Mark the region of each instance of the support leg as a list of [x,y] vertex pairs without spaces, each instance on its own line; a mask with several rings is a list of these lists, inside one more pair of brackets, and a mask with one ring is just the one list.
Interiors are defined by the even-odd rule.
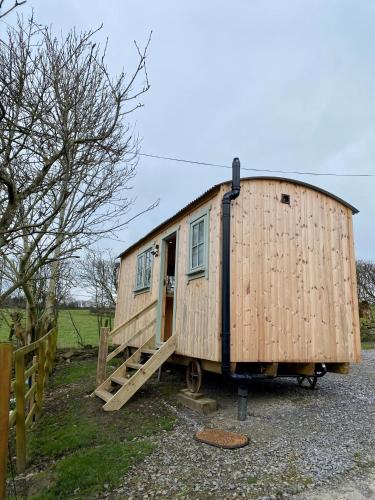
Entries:
[[161,365],[158,370],[158,372],[157,381],[160,382],[162,381],[162,375],[163,365]]
[[248,384],[240,384],[238,388],[238,420],[240,421],[244,421],[246,420],[247,412],[247,408],[248,388]]

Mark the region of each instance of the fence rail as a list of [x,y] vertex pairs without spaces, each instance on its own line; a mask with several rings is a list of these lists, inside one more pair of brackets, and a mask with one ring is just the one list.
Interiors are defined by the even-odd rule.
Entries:
[[45,335],[36,341],[15,351],[14,358],[15,379],[11,381],[11,393],[15,399],[15,409],[11,410],[9,414],[9,427],[15,426],[16,442],[16,463],[18,472],[23,472],[26,467],[26,429],[30,426],[42,409],[44,393],[44,388],[49,375],[52,370],[55,357],[57,342],[57,329],[52,329]]

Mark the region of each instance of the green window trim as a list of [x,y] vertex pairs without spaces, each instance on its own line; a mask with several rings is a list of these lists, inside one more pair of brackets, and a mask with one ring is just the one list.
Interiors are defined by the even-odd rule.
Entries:
[[195,217],[189,221],[188,255],[187,275],[189,280],[205,276],[208,277],[208,251],[209,229],[209,210],[206,211]]
[[137,294],[145,292],[150,291],[152,282],[152,273],[153,261],[152,248],[154,247],[150,247],[137,254],[136,261],[135,286],[133,291]]

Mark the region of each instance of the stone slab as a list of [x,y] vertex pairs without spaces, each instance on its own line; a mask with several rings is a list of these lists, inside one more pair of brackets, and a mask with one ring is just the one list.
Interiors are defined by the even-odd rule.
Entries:
[[192,392],[188,389],[182,389],[181,392],[182,393],[186,395],[188,397],[192,399],[199,399],[205,396],[204,395],[204,394],[199,392],[197,393]]
[[178,401],[186,407],[203,415],[206,415],[213,412],[217,410],[217,402],[214,400],[203,396],[199,398],[190,397],[185,391],[180,391],[177,396]]

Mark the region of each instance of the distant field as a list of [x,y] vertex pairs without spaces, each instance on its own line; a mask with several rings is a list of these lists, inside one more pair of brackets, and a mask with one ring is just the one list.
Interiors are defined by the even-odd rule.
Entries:
[[[83,339],[84,344],[98,345],[98,327],[96,315],[91,313],[86,309],[72,309],[70,310],[62,310],[59,312],[58,329],[58,347],[76,347],[78,346],[76,334],[69,315],[69,311],[74,319],[73,320],[80,332]],[[9,327],[6,323],[2,317],[0,320],[0,341],[8,340],[9,331]]]

